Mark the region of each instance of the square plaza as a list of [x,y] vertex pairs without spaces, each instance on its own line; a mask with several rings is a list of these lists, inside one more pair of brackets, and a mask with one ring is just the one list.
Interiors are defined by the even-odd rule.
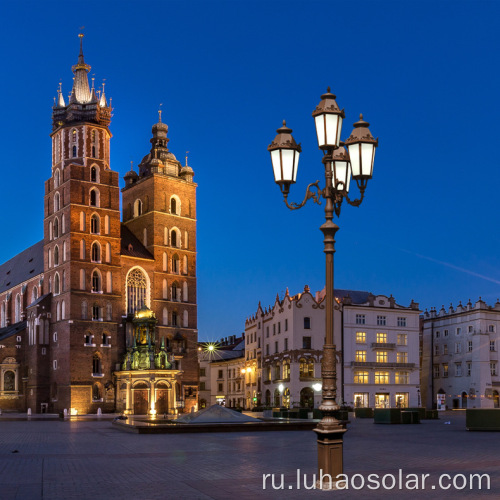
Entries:
[[[400,468],[404,476],[428,474],[424,490],[400,490],[398,484],[391,490],[362,488],[331,492],[306,490],[303,483],[310,488],[316,471],[317,453],[315,435],[309,431],[141,435],[122,432],[108,420],[48,421],[11,421],[3,416],[0,426],[0,482],[2,486],[1,499],[199,499],[308,498],[334,495],[338,498],[384,498],[395,495],[411,498],[476,498],[484,496],[498,498],[500,486],[498,443],[497,435],[487,432],[466,432],[464,412],[444,414],[440,420],[425,421],[420,425],[374,425],[372,419],[351,419],[345,439],[344,456],[344,473],[350,476],[361,474],[366,481],[369,474],[393,474],[397,479]],[[439,489],[438,480],[442,474],[457,475],[490,474],[490,489],[470,489],[456,490],[452,486],[446,491]],[[274,474],[274,485],[279,488],[283,475],[283,489],[274,490],[269,476],[263,489],[263,474]],[[297,469],[300,469],[300,491],[297,482]],[[451,479],[445,478],[443,486],[451,485]],[[359,476],[353,485],[358,488],[361,480]]]

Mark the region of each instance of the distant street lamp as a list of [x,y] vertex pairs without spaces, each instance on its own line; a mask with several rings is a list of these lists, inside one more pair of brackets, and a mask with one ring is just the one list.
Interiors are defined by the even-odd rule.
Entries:
[[[319,148],[323,151],[323,161],[325,172],[325,188],[320,190],[319,180],[308,185],[304,199],[301,204],[288,202],[289,186],[295,183],[301,146],[297,144],[291,134],[292,130],[286,126],[286,122],[277,130],[278,134],[269,147],[275,180],[280,187],[286,206],[292,210],[302,208],[311,197],[316,204],[321,204],[321,197],[325,198],[325,222],[320,228],[324,235],[324,251],[326,255],[326,337],[323,349],[322,370],[322,401],[319,408],[323,413],[323,418],[314,430],[318,438],[318,463],[319,477],[329,474],[332,481],[323,481],[322,487],[326,489],[335,488],[337,476],[343,473],[343,435],[346,431],[345,426],[336,419],[333,413],[340,408],[336,402],[336,347],[334,343],[334,271],[333,258],[336,232],[340,228],[332,221],[334,213],[339,217],[342,203],[344,199],[352,206],[359,206],[363,200],[368,180],[372,178],[375,149],[378,145],[378,139],[374,139],[369,130],[369,123],[365,122],[362,115],[345,143],[340,141],[342,122],[345,116],[344,110],[340,110],[329,88],[312,114],[315,120]],[[360,197],[354,201],[348,197],[351,175],[360,190]]]

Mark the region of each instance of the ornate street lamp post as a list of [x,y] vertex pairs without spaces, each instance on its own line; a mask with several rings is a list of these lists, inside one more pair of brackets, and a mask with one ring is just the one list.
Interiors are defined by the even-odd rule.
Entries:
[[[326,478],[318,485],[325,489],[334,488],[338,475],[343,473],[343,435],[347,430],[334,416],[335,411],[339,409],[336,399],[336,347],[334,343],[334,270],[333,257],[336,231],[340,228],[333,222],[334,212],[338,218],[344,198],[351,206],[359,206],[363,199],[368,180],[372,177],[375,149],[378,145],[378,139],[374,139],[368,129],[369,125],[360,114],[360,120],[354,124],[354,129],[344,144],[340,140],[342,122],[345,117],[344,110],[340,110],[329,88],[312,114],[315,120],[319,148],[323,151],[323,161],[325,172],[325,187],[321,190],[317,181],[308,185],[304,199],[300,204],[288,202],[290,184],[295,184],[301,147],[291,135],[292,131],[283,120],[283,126],[277,130],[278,134],[269,147],[275,179],[283,194],[286,206],[292,210],[302,208],[311,197],[315,203],[321,204],[321,198],[325,199],[325,222],[320,228],[324,236],[324,251],[326,255],[326,340],[323,348],[322,369],[322,401],[319,408],[324,416],[314,431],[317,435],[319,478]],[[360,191],[359,199],[351,200],[348,194],[350,185],[351,174]]]

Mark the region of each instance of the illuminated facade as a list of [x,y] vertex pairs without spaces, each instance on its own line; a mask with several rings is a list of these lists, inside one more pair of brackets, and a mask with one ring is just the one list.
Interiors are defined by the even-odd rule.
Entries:
[[[337,401],[353,406],[378,407],[417,406],[419,402],[419,305],[413,302],[407,307],[399,306],[392,297],[375,296],[367,292],[335,290],[337,307],[334,313],[335,341],[340,355],[337,367]],[[274,305],[264,309],[259,305],[256,313],[246,321],[245,328],[246,367],[256,370],[257,376],[246,380],[246,398],[249,405],[256,399],[258,403],[267,406],[285,406],[318,407],[321,401],[321,362],[325,331],[325,312],[324,291],[312,295],[306,285],[303,293],[291,297],[287,291],[282,300],[277,296]]]
[[446,310],[443,306],[439,312],[433,308],[430,312],[426,311],[422,317],[422,337],[423,345],[422,368],[422,394],[424,404],[429,408],[490,408],[500,408],[500,383],[498,350],[500,342],[500,301],[496,302],[493,306],[489,306],[480,298],[474,305],[469,301],[465,306],[460,303],[455,309],[452,305]]
[[[168,149],[168,126],[160,120],[153,126],[150,152],[140,162],[138,171],[127,172],[122,193],[122,214],[120,208],[119,174],[110,165],[110,125],[112,109],[104,91],[90,87],[88,79],[89,65],[85,63],[81,42],[80,54],[73,68],[74,77],[71,94],[66,102],[60,87],[52,114],[52,165],[50,178],[45,183],[44,216],[44,239],[0,266],[0,409],[59,412],[65,409],[79,414],[122,410],[131,413],[152,413],[159,404],[163,413],[173,413],[180,403],[187,409],[197,405],[198,376],[196,282],[196,188],[191,167],[182,165]],[[136,320],[145,306],[152,314],[147,336]],[[145,360],[143,339],[147,339],[149,360]]]

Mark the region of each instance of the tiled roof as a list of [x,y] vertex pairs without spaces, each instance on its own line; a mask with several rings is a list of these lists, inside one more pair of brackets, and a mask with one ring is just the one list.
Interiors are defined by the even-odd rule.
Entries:
[[23,251],[11,259],[0,266],[0,294],[26,281],[35,276],[44,272],[43,253],[44,240],[42,240]]
[[121,226],[121,255],[144,259],[154,260],[153,256],[126,226],[123,223]]
[[366,291],[346,290],[341,290],[335,289],[334,293],[337,298],[345,298],[348,294],[351,299],[353,304],[364,304],[368,301],[368,297],[370,293]]

